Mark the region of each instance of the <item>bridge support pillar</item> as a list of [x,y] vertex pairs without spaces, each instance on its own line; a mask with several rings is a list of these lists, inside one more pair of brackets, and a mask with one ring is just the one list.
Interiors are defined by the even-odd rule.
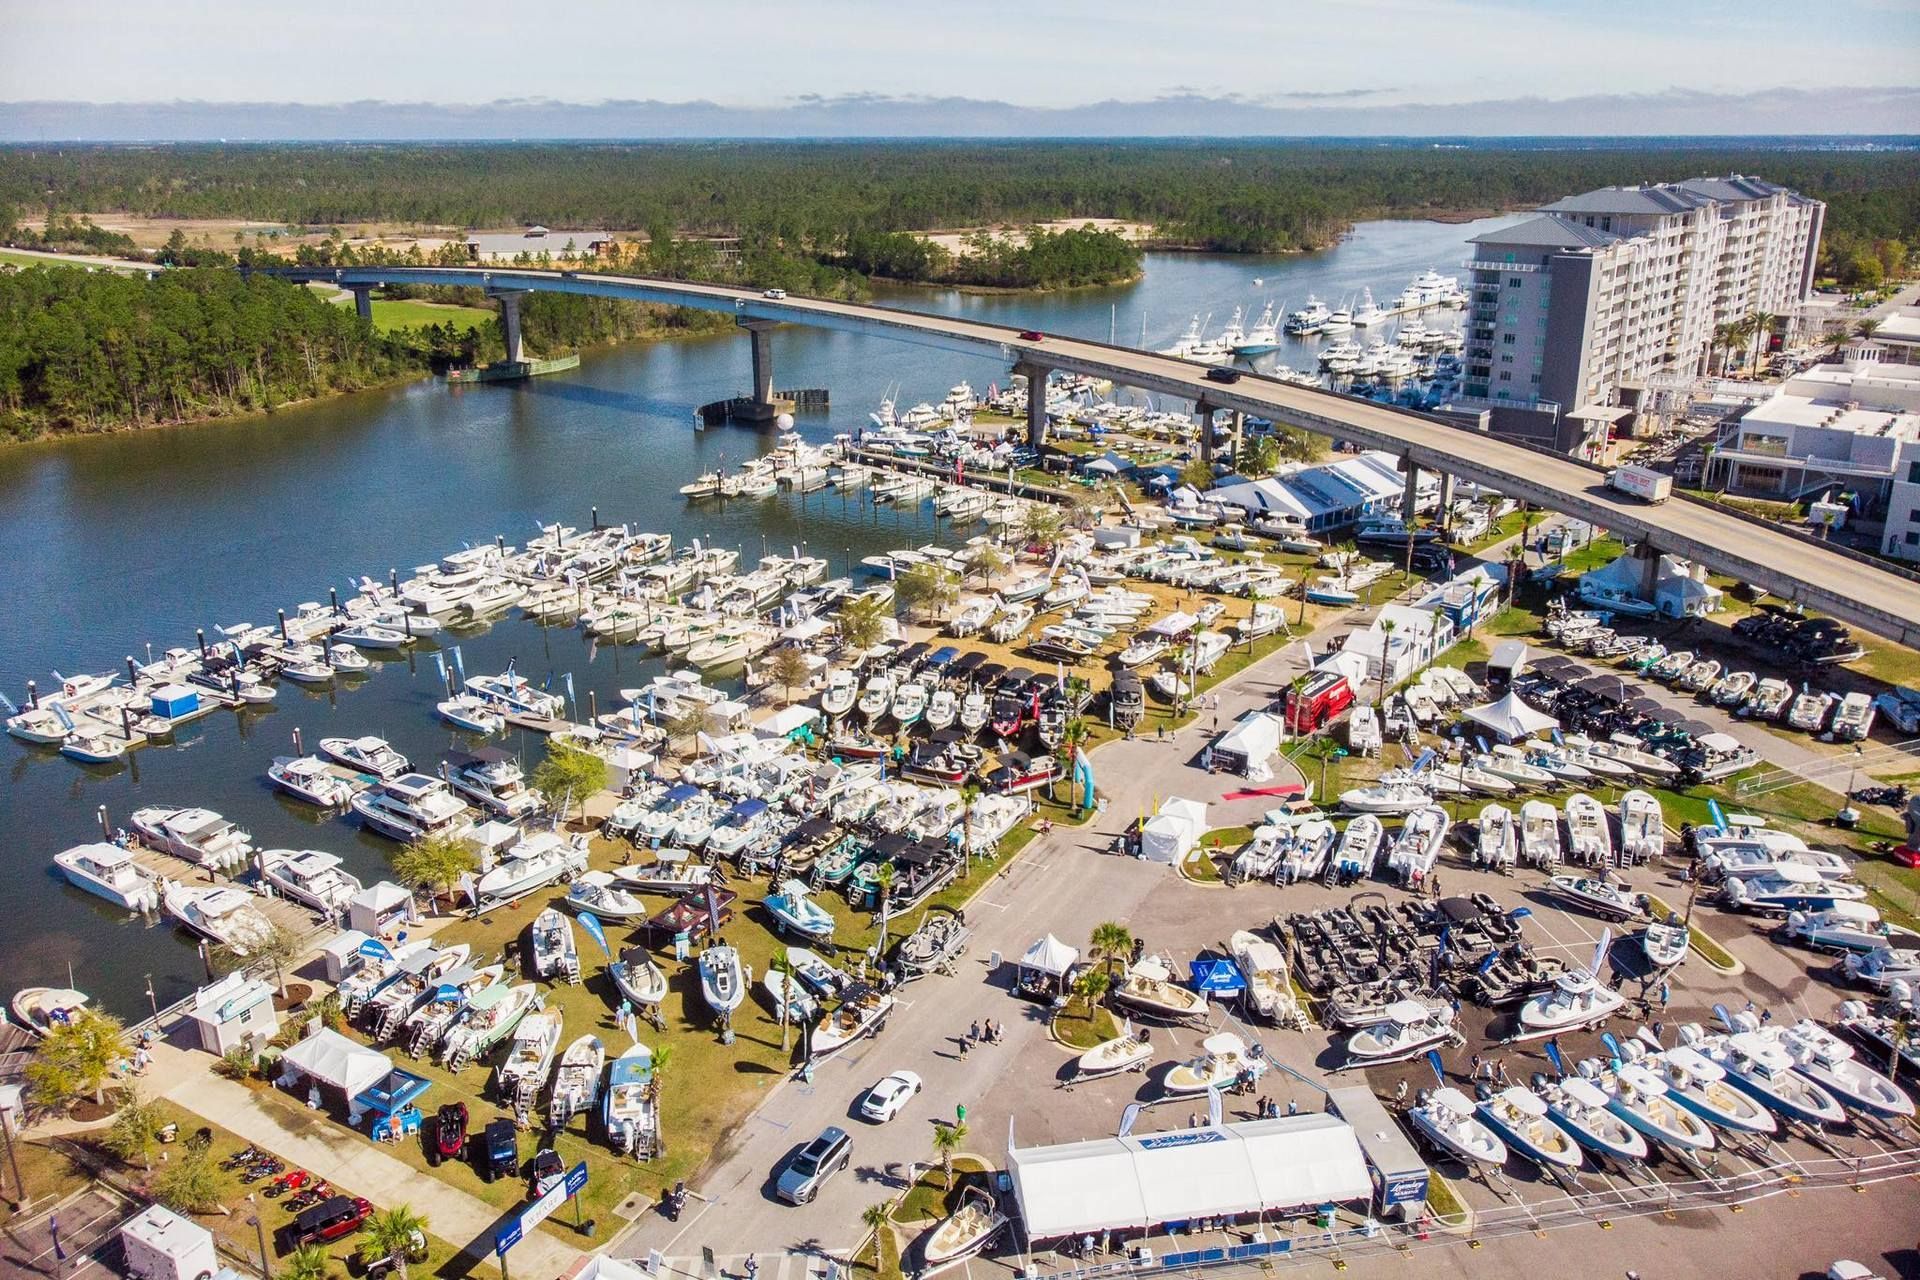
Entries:
[[1439,508],[1438,519],[1442,527],[1448,527],[1452,524],[1451,507],[1453,496],[1453,475],[1442,471],[1439,475]]
[[1048,422],[1046,408],[1049,368],[1025,363],[1014,366],[1013,372],[1025,378],[1027,395],[1026,412],[1026,432],[1029,445],[1037,450],[1043,448],[1047,440]]
[[753,422],[772,422],[779,412],[773,393],[774,372],[769,334],[777,322],[764,320],[736,319],[736,325],[747,332],[750,341],[751,381],[750,391],[745,404],[736,402],[732,416],[737,420]]
[[1217,410],[1203,401],[1195,405],[1195,413],[1198,424],[1198,433],[1200,458],[1211,466],[1215,456],[1214,433],[1214,417]]
[[371,322],[372,318],[371,301],[371,292],[372,286],[352,286],[351,291],[353,295],[356,312],[360,319]]
[[1402,507],[1402,519],[1410,526],[1415,520],[1417,515],[1418,485],[1420,474],[1420,467],[1407,458],[1403,463],[1406,475]]
[[505,346],[505,362],[511,364],[521,363],[525,360],[520,310],[520,303],[524,293],[517,291],[507,291],[494,294],[500,306]]
[[1236,469],[1240,464],[1243,458],[1245,419],[1245,412],[1236,409],[1231,416],[1233,440],[1233,452]]

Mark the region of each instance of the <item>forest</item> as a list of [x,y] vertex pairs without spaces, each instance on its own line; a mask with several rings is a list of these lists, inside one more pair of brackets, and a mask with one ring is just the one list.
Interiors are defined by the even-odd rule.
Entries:
[[[502,355],[497,323],[474,331],[449,325],[378,335],[350,307],[328,302],[310,289],[225,268],[167,270],[146,278],[56,266],[0,271],[0,440],[20,440],[50,433],[102,431],[270,410],[285,403]],[[523,313],[527,343],[536,352],[560,352],[590,343],[730,327],[727,315],[541,293],[528,299]]]
[[0,243],[14,218],[29,235],[45,216],[110,210],[162,217],[247,217],[303,227],[373,222],[447,226],[596,226],[661,235],[739,235],[753,248],[847,264],[887,262],[885,274],[918,279],[879,233],[1111,216],[1153,225],[1159,244],[1251,253],[1325,247],[1361,218],[1453,216],[1521,208],[1590,187],[1732,172],[1758,174],[1829,202],[1830,271],[1844,279],[1882,244],[1920,239],[1920,152],[1740,144],[1568,146],[1274,141],[1143,141],[789,142],[318,145],[30,146],[0,147]]

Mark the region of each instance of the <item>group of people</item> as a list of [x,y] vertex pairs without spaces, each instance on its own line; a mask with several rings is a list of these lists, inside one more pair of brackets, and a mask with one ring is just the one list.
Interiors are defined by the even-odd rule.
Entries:
[[975,1043],[999,1044],[1003,1037],[1003,1030],[999,1023],[991,1019],[973,1021],[966,1034],[961,1040],[960,1054],[963,1058]]

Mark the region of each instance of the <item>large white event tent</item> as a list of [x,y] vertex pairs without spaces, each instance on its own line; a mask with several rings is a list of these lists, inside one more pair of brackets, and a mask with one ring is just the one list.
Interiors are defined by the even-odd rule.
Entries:
[[1164,863],[1177,863],[1196,847],[1206,830],[1206,807],[1204,803],[1175,797],[1163,802],[1154,816],[1146,821],[1141,831],[1141,850],[1148,859]]
[[1508,743],[1529,737],[1559,726],[1556,719],[1529,706],[1510,690],[1505,696],[1495,702],[1467,710],[1465,717]]

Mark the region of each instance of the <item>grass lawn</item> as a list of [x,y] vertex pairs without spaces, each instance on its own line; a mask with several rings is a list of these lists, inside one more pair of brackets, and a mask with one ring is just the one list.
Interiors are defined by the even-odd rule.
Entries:
[[12,266],[24,269],[31,267],[70,267],[79,269],[108,270],[124,274],[148,271],[151,267],[130,262],[122,266],[105,267],[97,263],[74,261],[63,261],[58,258],[8,251],[0,248],[0,266]]
[[872,1277],[876,1280],[901,1280],[899,1242],[890,1226],[871,1236],[867,1244],[851,1259],[851,1270],[856,1275]]
[[1085,1001],[1076,996],[1067,1003],[1054,1018],[1052,1026],[1055,1037],[1063,1044],[1082,1051],[1090,1049],[1118,1035],[1119,1031],[1110,1014],[1104,1007],[1095,1004],[1090,1011]]
[[953,1186],[949,1189],[943,1168],[936,1166],[926,1170],[894,1209],[893,1219],[900,1224],[932,1223],[946,1217],[957,1207],[959,1193],[967,1183],[967,1175],[987,1173],[987,1164],[973,1157],[956,1156],[953,1161]]
[[[436,327],[450,322],[456,329],[484,327],[496,319],[495,313],[483,308],[410,300],[390,300],[374,299],[371,304],[373,324],[377,332],[385,333],[404,328]],[[351,305],[351,297],[339,301],[339,305]]]
[[1463,1219],[1465,1208],[1448,1182],[1437,1173],[1431,1173],[1426,1203],[1430,1211],[1443,1221],[1457,1226]]
[[1562,559],[1565,573],[1570,577],[1605,566],[1625,552],[1624,544],[1617,538],[1609,536],[1594,539],[1580,547],[1567,553]]
[[[46,1205],[84,1187],[91,1179],[90,1172],[67,1153],[42,1142],[15,1139],[13,1150],[21,1180],[37,1207],[29,1211],[36,1213]],[[11,1198],[0,1198],[0,1225],[11,1221],[18,1213]],[[12,1170],[7,1170],[7,1185],[10,1191],[13,1187]]]

